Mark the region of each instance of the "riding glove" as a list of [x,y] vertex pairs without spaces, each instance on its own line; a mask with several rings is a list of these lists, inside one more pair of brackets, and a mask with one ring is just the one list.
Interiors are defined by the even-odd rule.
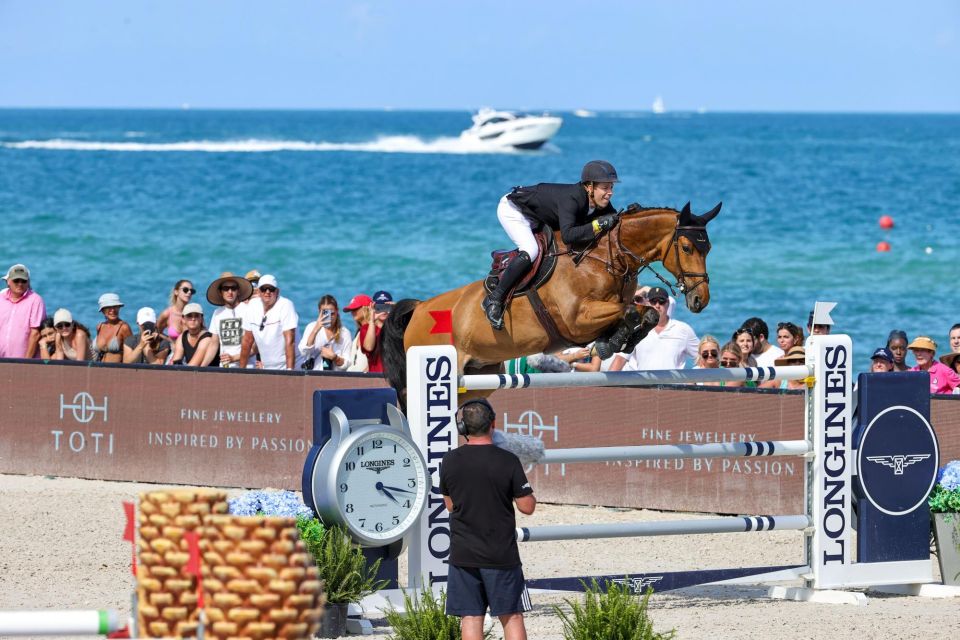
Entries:
[[611,229],[616,224],[617,218],[617,214],[608,214],[599,217],[594,220],[592,224],[595,233],[599,233]]

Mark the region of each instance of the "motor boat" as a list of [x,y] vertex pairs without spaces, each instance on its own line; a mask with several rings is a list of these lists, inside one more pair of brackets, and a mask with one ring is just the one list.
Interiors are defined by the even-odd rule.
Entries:
[[535,115],[484,108],[472,117],[474,125],[461,133],[461,138],[469,139],[496,146],[506,146],[529,150],[538,149],[558,131],[562,123],[562,117],[547,114]]

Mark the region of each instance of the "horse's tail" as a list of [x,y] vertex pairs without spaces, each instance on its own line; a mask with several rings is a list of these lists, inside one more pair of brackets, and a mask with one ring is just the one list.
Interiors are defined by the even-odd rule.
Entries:
[[403,299],[395,303],[383,327],[382,332],[381,352],[384,376],[392,388],[396,390],[401,406],[405,406],[406,378],[406,357],[404,345],[404,335],[413,313],[420,301],[413,299]]

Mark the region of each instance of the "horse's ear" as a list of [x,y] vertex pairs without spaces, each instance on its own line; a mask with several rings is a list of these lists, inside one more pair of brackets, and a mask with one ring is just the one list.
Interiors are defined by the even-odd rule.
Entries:
[[720,211],[722,206],[722,202],[719,202],[714,208],[698,217],[702,220],[704,226],[715,217]]
[[679,221],[682,226],[686,226],[689,222],[691,218],[691,203],[688,201],[684,206],[680,212]]

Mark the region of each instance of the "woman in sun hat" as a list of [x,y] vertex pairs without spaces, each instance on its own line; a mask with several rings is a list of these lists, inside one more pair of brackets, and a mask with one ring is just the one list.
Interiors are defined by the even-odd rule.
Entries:
[[960,384],[960,376],[950,367],[934,358],[937,347],[936,342],[929,337],[920,335],[907,346],[912,352],[918,364],[909,371],[927,371],[930,377],[930,394],[951,394]]
[[74,320],[70,311],[64,308],[60,308],[54,314],[53,321],[56,332],[55,349],[52,359],[59,360],[85,361],[93,359],[90,343],[90,333],[88,328]]
[[[775,366],[793,366],[804,365],[806,361],[805,350],[802,345],[792,346],[781,358],[779,358],[774,361]],[[796,389],[801,390],[806,388],[805,380],[781,380],[778,385],[780,389]]]
[[130,326],[120,318],[120,310],[124,305],[117,294],[112,292],[101,295],[98,301],[99,309],[106,319],[97,325],[96,350],[98,355],[96,359],[101,362],[116,363],[121,363],[123,359],[123,344],[125,339],[133,334]]
[[[955,372],[960,374],[960,352],[951,352],[951,353],[944,355],[939,358],[940,362]],[[960,395],[960,385],[959,385],[953,389],[952,394],[956,395]]]

